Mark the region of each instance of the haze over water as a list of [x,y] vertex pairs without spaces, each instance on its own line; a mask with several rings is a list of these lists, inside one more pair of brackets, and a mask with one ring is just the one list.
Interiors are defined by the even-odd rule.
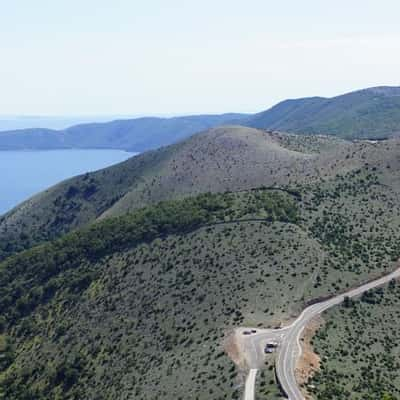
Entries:
[[21,202],[35,194],[63,180],[73,176],[107,167],[130,158],[136,154],[117,150],[54,150],[50,151],[0,151],[0,215],[6,212]]

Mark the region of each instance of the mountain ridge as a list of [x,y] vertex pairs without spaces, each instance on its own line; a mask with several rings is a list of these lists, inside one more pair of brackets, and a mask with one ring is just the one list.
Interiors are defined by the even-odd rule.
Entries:
[[280,187],[316,181],[324,177],[329,179],[339,173],[347,173],[365,165],[367,158],[373,163],[383,157],[381,152],[387,152],[388,159],[393,157],[390,142],[376,147],[364,142],[354,143],[324,136],[298,136],[238,126],[221,126],[192,136],[176,144],[140,154],[112,167],[68,179],[29,199],[0,217],[0,259],[11,253],[54,238],[99,219],[126,214],[139,208],[163,201],[181,199],[206,192],[217,193],[232,191],[250,190],[259,187]]
[[[140,154],[112,167],[66,180],[27,200],[0,218],[0,236],[5,244],[12,236],[17,243],[21,235],[27,234],[36,241],[47,240],[88,223],[98,218],[123,214],[159,201],[177,199],[205,192],[219,192],[240,190],[287,181],[288,176],[295,160],[302,160],[306,163],[308,158],[316,156],[287,149],[268,133],[252,128],[230,126],[215,128],[192,136],[176,144]],[[268,174],[264,173],[268,167]]]
[[333,97],[309,97],[285,100],[264,111],[254,114],[241,114],[229,113],[217,115],[198,115],[166,118],[156,117],[146,117],[118,120],[102,123],[91,123],[75,125],[64,130],[38,129],[39,128],[0,132],[0,150],[88,148],[115,149],[139,152],[155,149],[159,147],[175,143],[196,133],[213,127],[231,124],[264,129],[283,131],[300,134],[323,134],[332,135],[347,139],[381,139],[400,135],[400,87],[390,86],[378,86],[359,90]]
[[33,149],[68,149],[72,148],[87,149],[115,149],[139,152],[150,150],[179,141],[193,134],[232,120],[240,120],[245,114],[226,113],[228,114],[215,115],[209,114],[166,118],[156,117],[144,117],[132,119],[123,119],[105,122],[78,124],[62,130],[44,129],[35,128],[0,132],[0,150]]
[[258,113],[243,121],[245,125],[260,128],[276,129],[299,134],[327,134],[349,139],[375,139],[392,137],[400,134],[400,87],[378,86],[359,90],[329,98],[323,97],[312,97],[284,100],[268,110]]

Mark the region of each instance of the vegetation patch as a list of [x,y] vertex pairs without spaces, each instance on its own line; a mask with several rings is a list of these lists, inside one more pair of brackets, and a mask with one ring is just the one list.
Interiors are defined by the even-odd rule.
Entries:
[[375,289],[364,293],[359,299],[347,301],[341,306],[328,311],[324,317],[327,321],[325,326],[319,331],[313,340],[315,350],[319,353],[322,360],[321,370],[308,383],[308,387],[314,398],[327,400],[331,399],[340,400],[382,399],[383,400],[400,398],[400,377],[398,373],[400,366],[400,336],[398,328],[400,319],[400,283],[393,281],[384,288]]

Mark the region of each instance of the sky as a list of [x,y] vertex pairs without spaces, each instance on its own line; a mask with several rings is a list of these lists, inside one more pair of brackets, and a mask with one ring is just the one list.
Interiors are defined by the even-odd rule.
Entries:
[[112,0],[0,0],[0,115],[167,115],[261,111],[284,99],[312,96],[333,96],[361,88],[382,85],[400,85],[400,2],[396,0],[337,0],[333,1],[313,0],[201,0]]

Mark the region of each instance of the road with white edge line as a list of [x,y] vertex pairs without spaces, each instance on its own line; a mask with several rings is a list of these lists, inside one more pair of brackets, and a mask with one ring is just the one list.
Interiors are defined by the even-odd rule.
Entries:
[[266,344],[273,341],[277,343],[276,372],[278,379],[283,390],[287,395],[289,400],[305,400],[303,395],[296,381],[295,374],[296,365],[301,353],[300,337],[307,324],[315,317],[330,308],[343,302],[345,297],[353,298],[371,289],[384,285],[392,280],[400,277],[400,267],[391,273],[380,278],[367,283],[324,301],[319,302],[307,307],[295,321],[291,325],[278,329],[237,328],[236,334],[240,336],[243,347],[244,356],[247,364],[250,369],[245,384],[245,389],[244,400],[255,400],[255,385],[257,372],[263,365],[265,358],[264,349]]

